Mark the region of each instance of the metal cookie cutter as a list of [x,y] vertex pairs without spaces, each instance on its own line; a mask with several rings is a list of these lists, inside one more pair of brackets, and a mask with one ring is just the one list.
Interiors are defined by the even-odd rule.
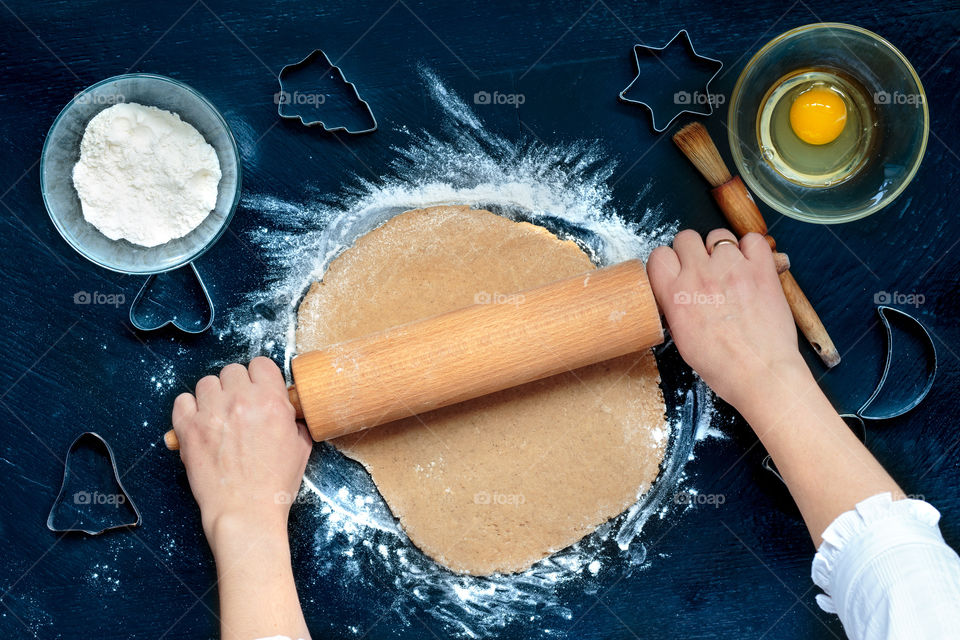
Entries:
[[[879,305],[877,311],[885,330],[887,348],[884,368],[877,386],[869,397],[854,414],[845,414],[841,416],[864,443],[866,434],[865,420],[885,420],[903,415],[917,406],[928,394],[933,385],[937,370],[937,357],[935,345],[929,333],[916,317],[890,306]],[[762,464],[764,468],[783,480],[771,458],[768,454]],[[894,327],[901,338],[894,340]],[[894,348],[896,342],[899,353],[895,353]]]
[[66,457],[62,487],[52,507],[47,520],[47,528],[55,532],[83,532],[89,535],[98,535],[108,530],[139,526],[142,521],[141,514],[122,485],[114,454],[108,443],[98,433],[86,432],[76,438],[69,448]]
[[[201,320],[191,324],[181,318],[178,313],[151,296],[151,292],[157,284],[159,277],[168,274],[154,274],[150,275],[135,297],[129,309],[129,319],[132,325],[142,331],[154,331],[171,326],[183,332],[196,335],[207,331],[213,324],[215,317],[215,308],[208,290],[200,275],[194,262],[190,262],[188,266],[196,282],[196,287],[194,291],[194,298],[206,307],[207,312],[200,317],[206,317],[206,321]],[[149,311],[151,306],[155,308],[154,312]],[[158,313],[157,310],[162,310],[166,313]]]
[[[347,81],[342,70],[331,62],[327,55],[319,48],[300,61],[283,67],[278,77],[280,90],[276,97],[280,117],[287,119],[299,119],[303,125],[309,127],[320,125],[325,131],[332,132],[343,131],[350,134],[360,134],[374,132],[378,127],[377,121],[369,104],[361,98],[355,84]],[[357,110],[358,105],[363,109],[372,125],[366,128],[352,130],[346,125],[328,125],[330,115],[320,117],[322,112],[346,114],[347,120],[351,118],[348,112]],[[337,85],[344,85],[349,88],[358,104],[327,104],[330,89],[341,88]],[[319,78],[315,76],[313,80],[302,77],[298,83],[296,77],[309,70],[319,71]]]
[[[714,99],[708,87],[720,72],[723,66],[722,61],[697,54],[687,31],[683,28],[665,45],[659,48],[636,44],[633,50],[638,74],[618,96],[626,103],[641,105],[650,111],[654,132],[661,133],[683,113],[707,116],[712,114]],[[672,114],[661,125],[659,114]],[[702,84],[700,78],[708,78]]]

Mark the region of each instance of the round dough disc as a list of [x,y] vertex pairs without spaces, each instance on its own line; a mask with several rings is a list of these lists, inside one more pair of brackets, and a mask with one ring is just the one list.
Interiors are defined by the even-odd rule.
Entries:
[[[429,556],[454,571],[479,575],[522,571],[549,554],[569,546],[633,504],[658,476],[668,433],[655,358],[648,350],[344,437],[332,442],[340,451],[364,465],[412,542]],[[462,206],[443,206],[405,212],[358,239],[354,246],[332,261],[321,282],[314,283],[300,306],[296,342],[300,353],[486,300],[504,301],[509,294],[594,269],[589,257],[572,241],[563,241],[541,227]]]

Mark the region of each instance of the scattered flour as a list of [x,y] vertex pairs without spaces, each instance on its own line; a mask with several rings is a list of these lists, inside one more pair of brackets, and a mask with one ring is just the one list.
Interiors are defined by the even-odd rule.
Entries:
[[117,568],[106,563],[95,563],[87,575],[87,583],[92,587],[97,587],[103,590],[115,592],[120,588],[120,570]]
[[80,158],[73,171],[73,182],[81,201],[84,218],[112,240],[123,239],[142,246],[153,247],[183,236],[199,226],[216,205],[218,184],[221,177],[220,163],[214,149],[191,124],[182,121],[176,113],[134,103],[120,103],[107,108],[91,119],[84,132],[80,147]]

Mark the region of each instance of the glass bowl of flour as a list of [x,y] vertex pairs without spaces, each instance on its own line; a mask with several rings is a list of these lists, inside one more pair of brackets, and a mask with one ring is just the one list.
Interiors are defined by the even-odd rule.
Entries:
[[[53,223],[67,242],[84,257],[107,269],[130,274],[150,274],[172,270],[195,260],[217,241],[227,227],[239,201],[241,186],[241,163],[235,139],[225,120],[211,103],[191,87],[170,78],[149,74],[127,74],[106,79],[82,91],[59,113],[46,138],[41,159],[41,186],[43,198]],[[81,140],[85,155],[81,163]],[[92,144],[99,134],[100,145]]]

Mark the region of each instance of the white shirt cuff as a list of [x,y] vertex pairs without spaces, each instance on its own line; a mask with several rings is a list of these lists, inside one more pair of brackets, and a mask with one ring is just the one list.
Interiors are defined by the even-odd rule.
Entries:
[[[893,501],[889,492],[871,497],[857,504],[854,510],[841,514],[826,530],[812,565],[812,580],[826,592],[817,596],[817,602],[824,611],[838,614],[849,637],[854,640],[866,640],[907,637],[921,639],[942,637],[934,634],[960,622],[960,558],[944,541],[938,527],[940,513],[931,505],[921,500],[908,499]],[[950,632],[957,632],[960,626],[953,626]]]

